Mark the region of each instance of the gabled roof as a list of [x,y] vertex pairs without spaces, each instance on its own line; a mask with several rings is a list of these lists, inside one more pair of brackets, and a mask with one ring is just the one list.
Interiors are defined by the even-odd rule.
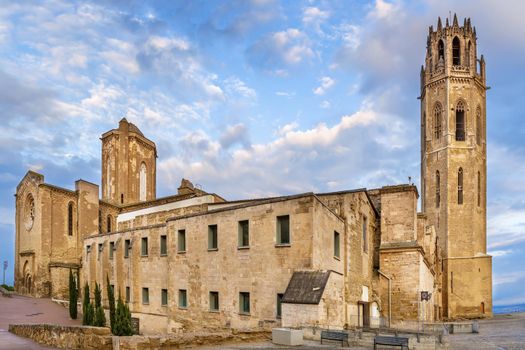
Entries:
[[319,304],[330,275],[330,271],[295,271],[291,278],[282,300],[283,303],[300,304]]

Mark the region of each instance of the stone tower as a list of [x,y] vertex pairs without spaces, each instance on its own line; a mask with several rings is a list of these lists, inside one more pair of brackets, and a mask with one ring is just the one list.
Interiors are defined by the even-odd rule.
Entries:
[[157,155],[155,143],[145,137],[137,127],[123,118],[119,123],[119,127],[103,134],[101,138],[102,142],[102,199],[112,203],[122,205],[144,201],[154,200],[156,196],[156,161]]
[[471,24],[470,19],[465,19],[461,27],[455,14],[451,26],[447,18],[444,27],[439,17],[436,30],[430,25],[427,41],[425,64],[421,70],[421,149],[422,209],[427,215],[430,225],[434,225],[438,239],[438,246],[442,259],[440,286],[442,298],[441,315],[449,319],[464,317],[486,317],[492,315],[492,261],[486,250],[486,90],[485,62],[482,55],[478,60],[476,29]]

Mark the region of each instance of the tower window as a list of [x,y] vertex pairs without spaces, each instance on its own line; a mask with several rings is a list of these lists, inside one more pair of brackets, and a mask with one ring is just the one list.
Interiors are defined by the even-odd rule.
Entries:
[[73,235],[73,204],[71,201],[68,205],[68,235],[71,236]]
[[439,171],[436,171],[436,204],[436,208],[439,208],[440,206],[440,175]]
[[466,58],[466,62],[467,66],[469,66],[470,68],[471,62],[470,64],[471,60],[471,41],[469,41],[467,47]]
[[453,65],[460,65],[460,42],[458,37],[456,37],[453,39],[452,46],[452,51]]
[[440,104],[438,103],[437,102],[434,108],[434,133],[435,139],[440,139],[442,134],[442,118],[441,114],[442,109]]
[[98,226],[99,234],[103,233],[102,232],[102,212],[99,208],[98,215],[99,224]]
[[218,248],[218,226],[216,225],[209,225],[208,228],[208,250],[217,250]]
[[477,202],[478,208],[481,204],[481,176],[479,171],[478,170],[477,177]]
[[362,236],[363,252],[367,253],[368,251],[368,244],[367,225],[368,227],[367,217],[365,216],[363,216],[362,223]]
[[481,110],[479,106],[478,105],[476,112],[476,139],[478,147],[480,145],[481,145],[482,134],[481,125]]
[[107,218],[107,233],[111,232],[112,228],[112,219],[111,215],[108,215]]
[[444,60],[444,44],[442,40],[441,39],[438,43],[438,64],[439,62],[439,61]]
[[463,101],[459,101],[456,107],[456,141],[465,141],[465,107]]
[[125,203],[124,202],[124,194],[121,194],[121,204]]
[[141,201],[145,201],[146,199],[146,193],[147,177],[146,166],[144,162],[142,162],[140,167],[139,180],[139,200]]
[[461,168],[459,168],[458,173],[458,204],[463,204],[463,169]]

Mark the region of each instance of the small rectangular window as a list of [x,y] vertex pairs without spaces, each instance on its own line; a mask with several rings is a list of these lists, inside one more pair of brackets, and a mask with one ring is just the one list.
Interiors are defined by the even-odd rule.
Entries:
[[276,307],[277,305],[276,314],[277,318],[281,318],[282,314],[282,301],[284,294],[280,293],[278,293],[277,296],[277,300]]
[[128,286],[126,286],[125,293],[125,299],[126,303],[129,303],[130,301],[130,287]]
[[148,238],[146,237],[142,237],[141,242],[141,256],[148,256]]
[[238,221],[238,246],[241,247],[249,247],[249,222],[248,220]]
[[160,255],[162,256],[166,256],[167,254],[167,236],[165,235],[161,235],[160,238]]
[[129,256],[130,251],[131,247],[131,242],[128,238],[126,241],[125,239],[124,250],[124,258],[128,258]]
[[218,229],[217,225],[209,225],[208,228],[208,250],[217,250],[218,248]]
[[363,250],[365,253],[368,252],[368,242],[367,227],[368,225],[366,216],[363,216],[362,227],[362,236],[363,246]]
[[110,242],[109,251],[109,259],[113,259],[115,244],[114,242]]
[[185,252],[186,250],[186,236],[185,231],[183,228],[182,230],[178,230],[178,252]]
[[289,215],[285,215],[283,216],[278,216],[277,219],[277,244],[290,244],[290,219]]
[[142,288],[142,303],[145,304],[149,304],[149,289],[147,288]]
[[187,291],[184,289],[179,289],[179,308],[187,308]]
[[168,290],[166,289],[162,289],[161,292],[161,300],[162,306],[167,306],[168,304]]
[[114,293],[114,285],[112,284],[110,284],[110,287],[113,293]]
[[250,314],[250,293],[246,292],[240,292],[239,295],[239,312],[242,314]]
[[97,258],[99,261],[102,254],[103,248],[103,244],[99,243],[98,246],[98,254]]
[[91,245],[87,245],[86,248],[86,254],[89,254],[91,250]]
[[219,293],[215,291],[211,291],[209,294],[210,311],[219,311]]
[[334,257],[339,258],[340,258],[340,234],[336,231],[334,231]]

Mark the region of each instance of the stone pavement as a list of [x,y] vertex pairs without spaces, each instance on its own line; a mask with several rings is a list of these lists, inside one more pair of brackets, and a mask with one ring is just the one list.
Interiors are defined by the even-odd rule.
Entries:
[[31,349],[54,349],[54,348],[42,346],[25,338],[18,337],[8,332],[8,328],[9,324],[30,324],[47,323],[69,325],[79,325],[82,321],[70,319],[68,310],[63,307],[56,304],[49,299],[37,299],[16,295],[14,295],[10,298],[0,296],[0,349],[4,350]]

